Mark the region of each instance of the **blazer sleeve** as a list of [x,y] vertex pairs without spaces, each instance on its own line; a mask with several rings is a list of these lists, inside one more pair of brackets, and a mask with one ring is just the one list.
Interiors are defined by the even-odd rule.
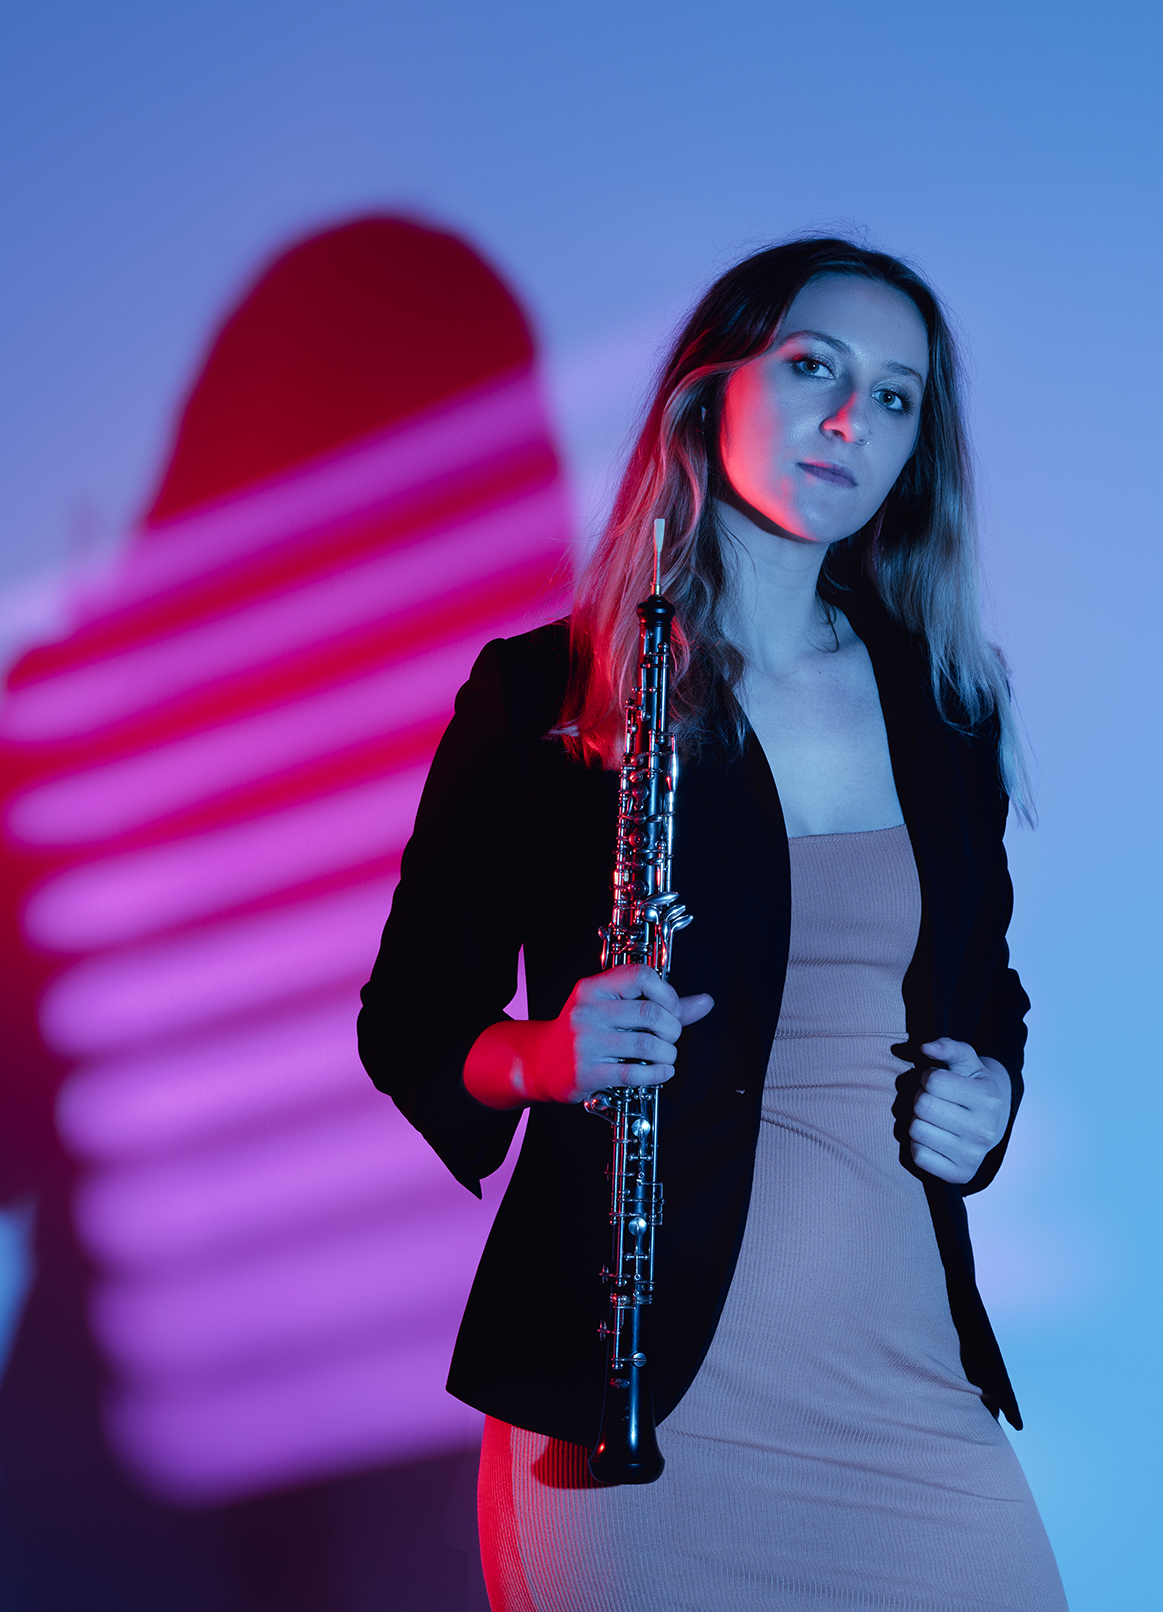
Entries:
[[362,991],[358,1031],[360,1057],[375,1086],[387,1093],[463,1185],[480,1197],[480,1178],[501,1166],[517,1126],[521,1110],[496,1111],[479,1103],[463,1088],[463,1065],[474,1040],[487,1025],[503,1020],[516,988],[520,931],[518,903],[524,748],[515,739],[506,709],[498,641],[485,645],[456,701],[455,714],[437,750],[419,805],[414,832],[402,856],[401,873],[371,978]]
[[1003,941],[989,996],[975,1032],[971,1040],[977,1055],[993,1057],[1006,1068],[1011,1080],[1011,1110],[1006,1130],[1000,1142],[987,1154],[975,1176],[961,1188],[964,1196],[984,1189],[993,1180],[1004,1158],[1024,1089],[1022,1070],[1026,1029],[1023,1018],[1031,1005],[1017,974],[1009,965],[1008,945]]
[[1007,1128],[1000,1142],[988,1153],[976,1175],[960,1189],[965,1196],[981,1190],[993,1180],[1005,1156],[1017,1111],[1024,1093],[1023,1066],[1027,1032],[1025,1017],[1031,1005],[1017,973],[1010,965],[1010,954],[1005,935],[1013,909],[1013,894],[1003,839],[1009,804],[1002,795],[996,826],[996,860],[991,901],[986,905],[1000,931],[997,956],[977,1022],[969,1039],[978,1055],[992,1057],[1004,1066],[1011,1079],[1011,1108]]

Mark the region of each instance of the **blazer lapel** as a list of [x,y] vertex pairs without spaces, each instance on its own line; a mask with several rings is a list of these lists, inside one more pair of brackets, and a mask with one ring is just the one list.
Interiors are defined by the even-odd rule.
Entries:
[[708,1018],[685,1031],[679,1050],[700,1048],[698,1062],[711,1082],[725,1086],[736,1100],[741,1088],[757,1105],[777,1020],[788,953],[790,913],[790,871],[785,826],[774,781],[758,741],[750,733],[742,756],[729,760],[713,758],[688,765],[680,774],[676,806],[675,886],[692,915],[692,925],[676,938],[672,979],[678,992],[709,991],[717,1005]]
[[[922,910],[917,945],[903,984],[908,1040],[897,1052],[912,1063],[921,1059],[920,1044],[941,1033],[936,1026],[935,1006],[941,978],[948,978],[947,944],[951,896],[950,873],[957,863],[950,855],[948,801],[940,799],[957,789],[943,762],[941,736],[930,719],[927,669],[920,648],[888,618],[879,602],[862,598],[858,608],[848,599],[842,606],[869,653],[877,683],[896,789],[912,846],[921,890]],[[939,728],[944,728],[934,708],[931,714]]]

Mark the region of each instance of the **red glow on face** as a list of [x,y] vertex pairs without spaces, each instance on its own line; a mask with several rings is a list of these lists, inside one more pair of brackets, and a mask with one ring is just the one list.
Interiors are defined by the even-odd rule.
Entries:
[[464,1193],[357,1065],[353,1025],[432,748],[480,646],[561,613],[569,519],[525,324],[512,298],[467,246],[413,225],[380,219],[322,236],[281,259],[227,324],[193,393],[146,533],[111,577],[78,601],[78,628],[17,666],[0,717],[4,831],[18,870],[17,911],[41,980],[35,1005],[42,1053],[69,1065],[57,1108],[61,1137],[83,1168],[76,1201],[77,1231],[96,1272],[92,1324],[113,1380],[108,1429],[125,1462],[154,1490],[175,1500],[210,1501],[462,1443],[475,1417],[442,1390],[463,1299],[503,1182],[493,1178],[485,1207]]

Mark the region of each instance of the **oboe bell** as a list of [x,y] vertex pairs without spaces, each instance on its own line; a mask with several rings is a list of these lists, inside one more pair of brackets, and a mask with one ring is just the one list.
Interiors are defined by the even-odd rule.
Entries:
[[[593,1478],[605,1485],[654,1482],[665,1467],[655,1430],[646,1314],[654,1292],[654,1233],[662,1218],[663,1194],[657,1175],[659,1089],[655,1086],[622,1086],[594,1093],[584,1105],[614,1127],[611,1191],[612,1254],[602,1274],[610,1289],[610,1318],[599,1329],[608,1344],[601,1429],[588,1463]],[[654,521],[653,591],[637,608],[640,627],[639,665],[634,691],[628,702],[626,745],[620,774],[611,923],[602,930],[602,969],[629,963],[646,964],[667,978],[673,935],[692,920],[670,886],[677,757],[667,718],[671,627],[675,609],[661,594],[661,558],[666,522]]]

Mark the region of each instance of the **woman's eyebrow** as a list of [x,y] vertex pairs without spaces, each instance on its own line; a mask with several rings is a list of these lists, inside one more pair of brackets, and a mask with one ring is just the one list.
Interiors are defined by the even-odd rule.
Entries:
[[[835,350],[847,356],[852,356],[852,347],[840,340],[817,330],[803,329],[781,337],[779,344],[781,348],[788,342],[804,337],[810,337],[820,341]],[[913,368],[896,361],[889,361],[882,367],[893,373],[906,374],[914,378],[922,388],[926,385],[925,378]]]
[[915,379],[923,389],[926,383],[923,376],[913,368],[895,361],[891,361],[885,364],[884,368],[890,372],[909,376]]

